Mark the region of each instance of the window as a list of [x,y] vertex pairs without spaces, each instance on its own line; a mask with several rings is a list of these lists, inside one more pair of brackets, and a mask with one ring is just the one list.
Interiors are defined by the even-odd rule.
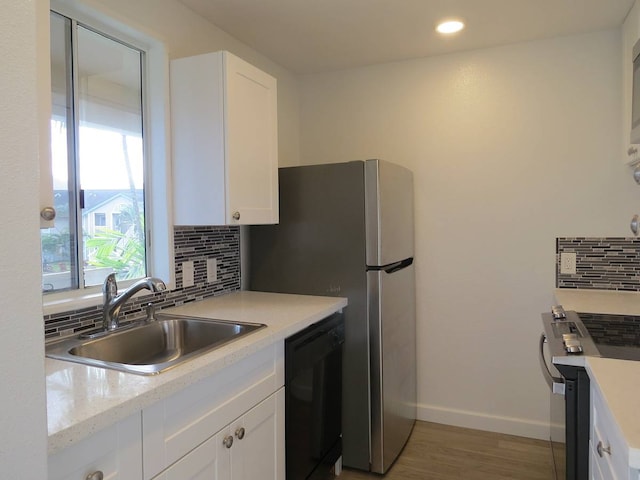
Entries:
[[94,223],[96,227],[106,227],[106,215],[103,213],[95,213],[94,216]]
[[113,230],[119,231],[121,233],[125,233],[125,232],[121,230],[121,223],[122,217],[120,213],[113,213],[112,216],[112,226]]
[[116,271],[119,286],[125,288],[137,278],[150,275],[163,279],[170,290],[175,286],[175,276],[169,154],[168,89],[168,58],[162,41],[135,29],[136,19],[113,19],[97,4],[87,5],[83,0],[51,0],[51,79],[52,113],[51,120],[52,180],[57,216],[52,227],[42,230],[43,304],[46,315],[102,304],[101,285],[108,273]]
[[[109,273],[116,272],[118,280],[139,278],[147,275],[148,241],[146,232],[145,177],[146,164],[143,129],[145,52],[66,16],[51,11],[51,83],[52,105],[51,132],[52,168],[55,207],[57,214],[53,228],[42,230],[42,267],[44,292],[79,289],[100,285]],[[111,225],[106,224],[108,215],[113,221]]]

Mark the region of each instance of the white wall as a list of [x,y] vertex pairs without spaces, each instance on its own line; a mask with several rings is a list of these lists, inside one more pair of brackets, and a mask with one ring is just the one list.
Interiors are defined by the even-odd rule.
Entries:
[[553,302],[555,238],[559,236],[627,236],[630,218],[637,209],[640,192],[618,157],[620,150],[621,84],[619,31],[608,31],[591,34],[301,77],[301,164],[381,157],[413,169],[416,187],[416,254],[418,337],[419,414],[422,419],[536,437],[546,437],[549,399],[537,359],[537,341],[541,331],[540,312],[547,311]]
[[[36,30],[37,9],[42,8],[42,2],[26,2],[22,0],[3,1],[0,19],[0,56],[2,63],[0,79],[0,152],[2,201],[0,205],[3,233],[0,237],[0,386],[0,478],[26,480],[46,478],[47,444],[44,377],[44,339],[41,304],[39,244],[38,113]],[[48,18],[46,8],[43,15]]]
[[226,49],[275,77],[278,82],[278,103],[279,157],[280,165],[287,166],[298,164],[299,155],[298,82],[291,73],[236,39],[201,17],[176,0],[83,0],[86,4],[99,7],[99,9],[165,42],[170,58],[177,58]]

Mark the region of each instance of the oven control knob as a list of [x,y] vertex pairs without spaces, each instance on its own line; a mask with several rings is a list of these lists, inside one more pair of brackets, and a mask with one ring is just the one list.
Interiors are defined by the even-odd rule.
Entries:
[[583,352],[583,349],[581,344],[579,340],[569,340],[565,341],[565,349],[568,353],[573,354],[579,354]]
[[553,306],[551,309],[552,315],[555,321],[556,320],[565,319],[566,317],[566,313],[562,305],[556,305],[558,306]]

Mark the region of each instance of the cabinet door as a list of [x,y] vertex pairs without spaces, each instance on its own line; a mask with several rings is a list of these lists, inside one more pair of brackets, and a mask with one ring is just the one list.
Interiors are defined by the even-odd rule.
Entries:
[[170,65],[171,95],[171,124],[172,136],[174,221],[176,225],[220,225],[225,223],[225,156],[224,133],[224,69],[222,52],[217,52],[172,60]]
[[265,224],[278,222],[278,152],[277,129],[277,82],[273,77],[228,52],[217,52],[178,59],[171,61],[171,109],[173,140],[174,221],[176,225],[218,225]]
[[[51,161],[51,137],[50,133],[51,125],[51,56],[49,35],[50,29],[50,13],[48,8],[45,9],[38,9],[36,21],[38,34],[46,37],[46,41],[37,41],[37,56],[41,60],[37,62],[37,86],[39,98],[38,103],[38,130],[39,134],[38,143],[39,163],[40,169],[39,176],[40,180],[39,199],[40,212],[54,207],[53,179]],[[49,228],[54,226],[53,220],[45,220],[41,215],[40,220],[40,228]]]
[[234,437],[233,447],[229,449],[231,459],[231,480],[281,480],[285,480],[284,423],[284,387],[256,406],[231,425],[230,430]]
[[131,480],[142,479],[142,449],[141,414],[137,413],[108,428],[104,429],[81,441],[49,457],[48,462],[48,480],[85,480],[89,474],[101,471],[105,479],[114,480]]
[[227,161],[227,219],[229,224],[266,224],[278,222],[278,156],[277,133],[277,102],[276,79],[239,58],[225,52],[226,114],[225,146]]
[[630,136],[632,116],[631,108],[632,102],[632,92],[633,74],[632,55],[633,47],[640,37],[640,3],[635,2],[632,8],[626,18],[622,28],[622,85],[623,93],[622,118],[623,126],[622,130],[623,136],[622,140],[623,152],[621,152],[621,157],[624,163],[631,163],[640,160],[640,147],[631,145],[630,140]]
[[591,404],[590,432],[591,458],[592,476],[597,476],[598,472],[608,480],[629,479],[629,463],[628,450],[621,432],[615,420],[595,382],[591,382],[590,394]]
[[230,466],[229,462],[230,458],[228,451],[223,444],[223,439],[230,434],[227,428],[212,437],[153,479],[156,480],[230,480]]

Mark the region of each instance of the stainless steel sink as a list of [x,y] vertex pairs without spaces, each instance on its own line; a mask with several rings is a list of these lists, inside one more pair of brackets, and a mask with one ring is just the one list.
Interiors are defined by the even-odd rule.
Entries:
[[73,338],[50,344],[46,349],[47,357],[143,375],[154,375],[228,343],[266,326],[262,324],[231,322],[229,321],[157,314],[155,320],[115,331],[93,339]]

